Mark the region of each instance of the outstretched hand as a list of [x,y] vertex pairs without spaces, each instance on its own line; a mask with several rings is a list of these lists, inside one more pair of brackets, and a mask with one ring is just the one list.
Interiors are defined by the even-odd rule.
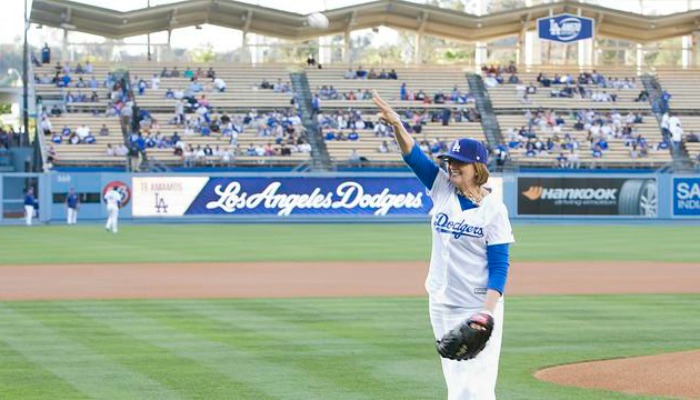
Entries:
[[372,97],[373,102],[380,108],[380,118],[384,120],[389,124],[393,126],[401,126],[401,120],[399,115],[394,111],[392,107],[381,98],[375,90]]

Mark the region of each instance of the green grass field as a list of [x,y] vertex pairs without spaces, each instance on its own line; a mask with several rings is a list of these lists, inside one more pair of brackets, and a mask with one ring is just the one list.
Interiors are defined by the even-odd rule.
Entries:
[[[116,236],[105,232],[100,225],[31,227],[0,227],[0,244],[9,251],[4,251],[0,264],[110,262],[189,262],[346,260],[429,260],[430,232],[428,224],[390,224],[316,225],[295,224],[273,225],[240,224],[218,225],[169,225],[125,225]],[[512,248],[512,259],[521,261],[598,260],[637,260],[679,262],[700,262],[700,254],[697,243],[700,236],[700,227],[684,226],[544,226],[522,225],[513,227],[517,242]]]
[[[0,302],[0,399],[357,399],[445,399],[445,390],[428,320],[426,298],[404,298],[92,301],[35,302]],[[425,225],[203,225],[123,226],[119,235],[108,234],[96,225],[73,227],[0,227],[1,264],[38,263],[299,260],[411,260],[428,258],[429,232]],[[585,360],[642,355],[698,348],[697,333],[700,329],[700,294],[693,295],[529,296],[509,296],[498,390],[498,400],[641,399],[645,397],[562,387],[537,381],[531,374],[542,367]],[[573,227],[516,226],[517,245],[513,249],[513,260],[657,260],[700,263],[697,241],[700,227],[627,226]]]

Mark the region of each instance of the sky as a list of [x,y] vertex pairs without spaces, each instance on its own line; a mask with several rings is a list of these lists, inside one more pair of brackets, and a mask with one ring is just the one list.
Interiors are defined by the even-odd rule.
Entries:
[[[193,27],[180,29],[173,31],[172,40],[174,47],[192,49],[210,44],[218,51],[231,51],[240,45],[241,35],[239,31],[213,26],[205,26],[199,31]],[[304,14],[368,2],[373,0],[237,0],[243,2]],[[0,26],[0,44],[12,43],[23,34],[23,0],[3,0],[4,21]],[[689,7],[694,10],[700,8],[700,0],[642,0],[646,13],[663,14],[686,11]],[[62,31],[58,29],[37,29],[33,24],[29,32],[29,40],[32,45],[39,47],[45,42],[53,46],[61,45]],[[146,7],[148,0],[75,0],[86,4],[123,11]],[[608,7],[612,7],[631,12],[640,12],[640,0],[617,0],[613,2],[606,0],[583,0],[587,3],[599,4]],[[103,42],[104,38],[73,32],[69,36],[70,42]],[[151,35],[151,43],[167,43],[167,33],[161,32]],[[393,30],[383,29],[380,36],[386,41],[393,40],[397,35]],[[145,43],[145,36],[126,39],[125,43]],[[179,0],[150,0],[152,6],[175,2]],[[550,0],[527,0],[533,4],[539,4]],[[461,0],[467,3],[492,0]],[[408,0],[418,3],[425,3],[426,0]],[[30,10],[32,0],[27,0]]]

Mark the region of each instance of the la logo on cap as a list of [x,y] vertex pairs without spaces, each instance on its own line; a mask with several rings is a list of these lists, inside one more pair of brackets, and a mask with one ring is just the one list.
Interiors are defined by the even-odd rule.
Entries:
[[453,152],[459,152],[460,150],[460,148],[459,141],[455,141],[451,150]]

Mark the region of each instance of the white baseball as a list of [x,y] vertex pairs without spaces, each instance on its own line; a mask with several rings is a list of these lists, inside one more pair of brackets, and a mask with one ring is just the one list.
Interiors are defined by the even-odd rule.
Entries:
[[307,15],[307,22],[309,26],[315,29],[327,29],[329,25],[329,21],[327,17],[323,14],[319,12],[315,12]]

